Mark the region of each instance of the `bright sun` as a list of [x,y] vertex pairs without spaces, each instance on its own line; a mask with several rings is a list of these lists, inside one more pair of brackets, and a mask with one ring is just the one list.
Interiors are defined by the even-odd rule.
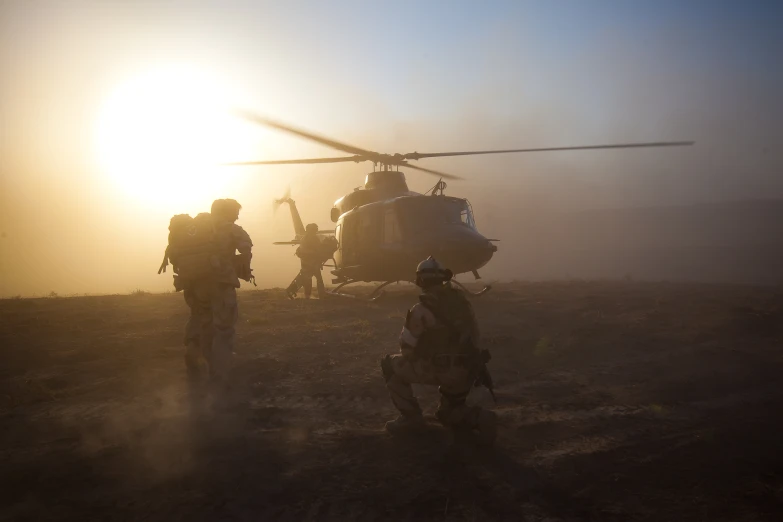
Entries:
[[111,176],[125,194],[150,204],[182,207],[196,205],[224,195],[236,183],[239,173],[220,166],[221,162],[251,156],[254,149],[253,136],[242,123],[230,116],[227,109],[237,101],[233,93],[201,71],[190,67],[170,66],[147,72],[119,86],[105,102],[96,125],[96,146],[99,162],[103,170]]

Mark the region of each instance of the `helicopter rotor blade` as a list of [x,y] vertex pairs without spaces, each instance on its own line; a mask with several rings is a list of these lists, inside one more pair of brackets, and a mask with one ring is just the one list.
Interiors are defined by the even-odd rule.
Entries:
[[295,128],[286,124],[267,118],[245,110],[234,110],[235,114],[249,121],[265,126],[293,134],[298,136],[344,152],[361,156],[369,160],[373,160],[379,158],[380,154],[350,145],[303,130]]
[[357,162],[368,161],[368,158],[356,155],[355,156],[343,157],[319,158],[296,159],[286,160],[251,161],[243,162],[231,162],[223,163],[220,165],[229,166],[241,166],[264,165],[304,164],[321,164],[326,163],[351,162]]
[[532,148],[501,150],[475,151],[432,153],[409,153],[402,156],[407,160],[416,160],[425,158],[474,155],[495,154],[527,152],[561,151],[576,150],[610,149],[627,148],[661,147],[672,146],[689,146],[694,144],[694,141],[675,141],[671,142],[655,142],[639,143],[609,144],[580,146],[558,147]]
[[428,169],[413,165],[403,161],[398,163],[398,165],[403,167],[421,171],[447,179],[456,180],[460,180],[464,178],[455,175],[449,174],[439,171]]

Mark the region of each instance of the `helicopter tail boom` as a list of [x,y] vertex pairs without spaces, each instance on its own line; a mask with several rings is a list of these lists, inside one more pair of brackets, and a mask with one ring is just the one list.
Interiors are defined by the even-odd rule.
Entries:
[[296,237],[299,238],[305,235],[305,228],[302,220],[300,216],[294,200],[287,195],[286,197],[279,199],[275,200],[275,205],[278,206],[284,203],[288,203],[291,215]]

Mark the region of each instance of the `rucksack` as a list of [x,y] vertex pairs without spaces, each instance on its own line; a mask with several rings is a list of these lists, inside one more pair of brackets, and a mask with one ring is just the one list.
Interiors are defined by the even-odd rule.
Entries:
[[158,273],[165,272],[167,264],[171,263],[174,272],[181,281],[189,281],[203,279],[213,275],[219,266],[219,259],[217,254],[216,237],[212,217],[210,213],[200,213],[194,218],[186,214],[175,215],[170,219],[168,242],[163,261]]
[[[437,328],[431,329],[432,336],[438,340],[432,344],[439,345],[435,350],[445,349],[450,353],[463,353],[469,355],[474,354],[477,349],[476,345],[477,339],[471,339],[476,321],[472,306],[466,295],[450,283],[447,283],[434,294],[424,294],[420,295],[420,301],[423,306],[432,312],[435,317],[447,332],[446,336]],[[425,335],[429,332],[425,331]]]

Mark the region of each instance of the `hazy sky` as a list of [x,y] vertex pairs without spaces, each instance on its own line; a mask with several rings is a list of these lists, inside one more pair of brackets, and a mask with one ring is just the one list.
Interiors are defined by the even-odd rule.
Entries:
[[[275,249],[268,243],[293,235],[287,212],[272,216],[270,201],[290,186],[306,220],[327,226],[330,203],[362,182],[369,165],[228,169],[215,166],[220,161],[332,154],[321,147],[241,124],[222,116],[224,108],[237,104],[382,153],[694,138],[698,146],[689,149],[589,152],[424,160],[419,164],[465,176],[467,181],[450,183],[449,192],[473,199],[480,226],[494,200],[491,221],[513,219],[498,210],[520,202],[559,209],[666,204],[750,198],[783,198],[783,99],[783,4],[779,2],[663,1],[355,2],[39,1],[0,1],[0,295],[129,291],[168,288],[171,278],[156,275],[171,214],[204,210],[215,197],[236,197],[245,207],[240,220],[257,242],[255,269],[262,285],[285,285],[298,269],[290,248]],[[414,190],[427,190],[437,180],[409,173],[409,183]]]

